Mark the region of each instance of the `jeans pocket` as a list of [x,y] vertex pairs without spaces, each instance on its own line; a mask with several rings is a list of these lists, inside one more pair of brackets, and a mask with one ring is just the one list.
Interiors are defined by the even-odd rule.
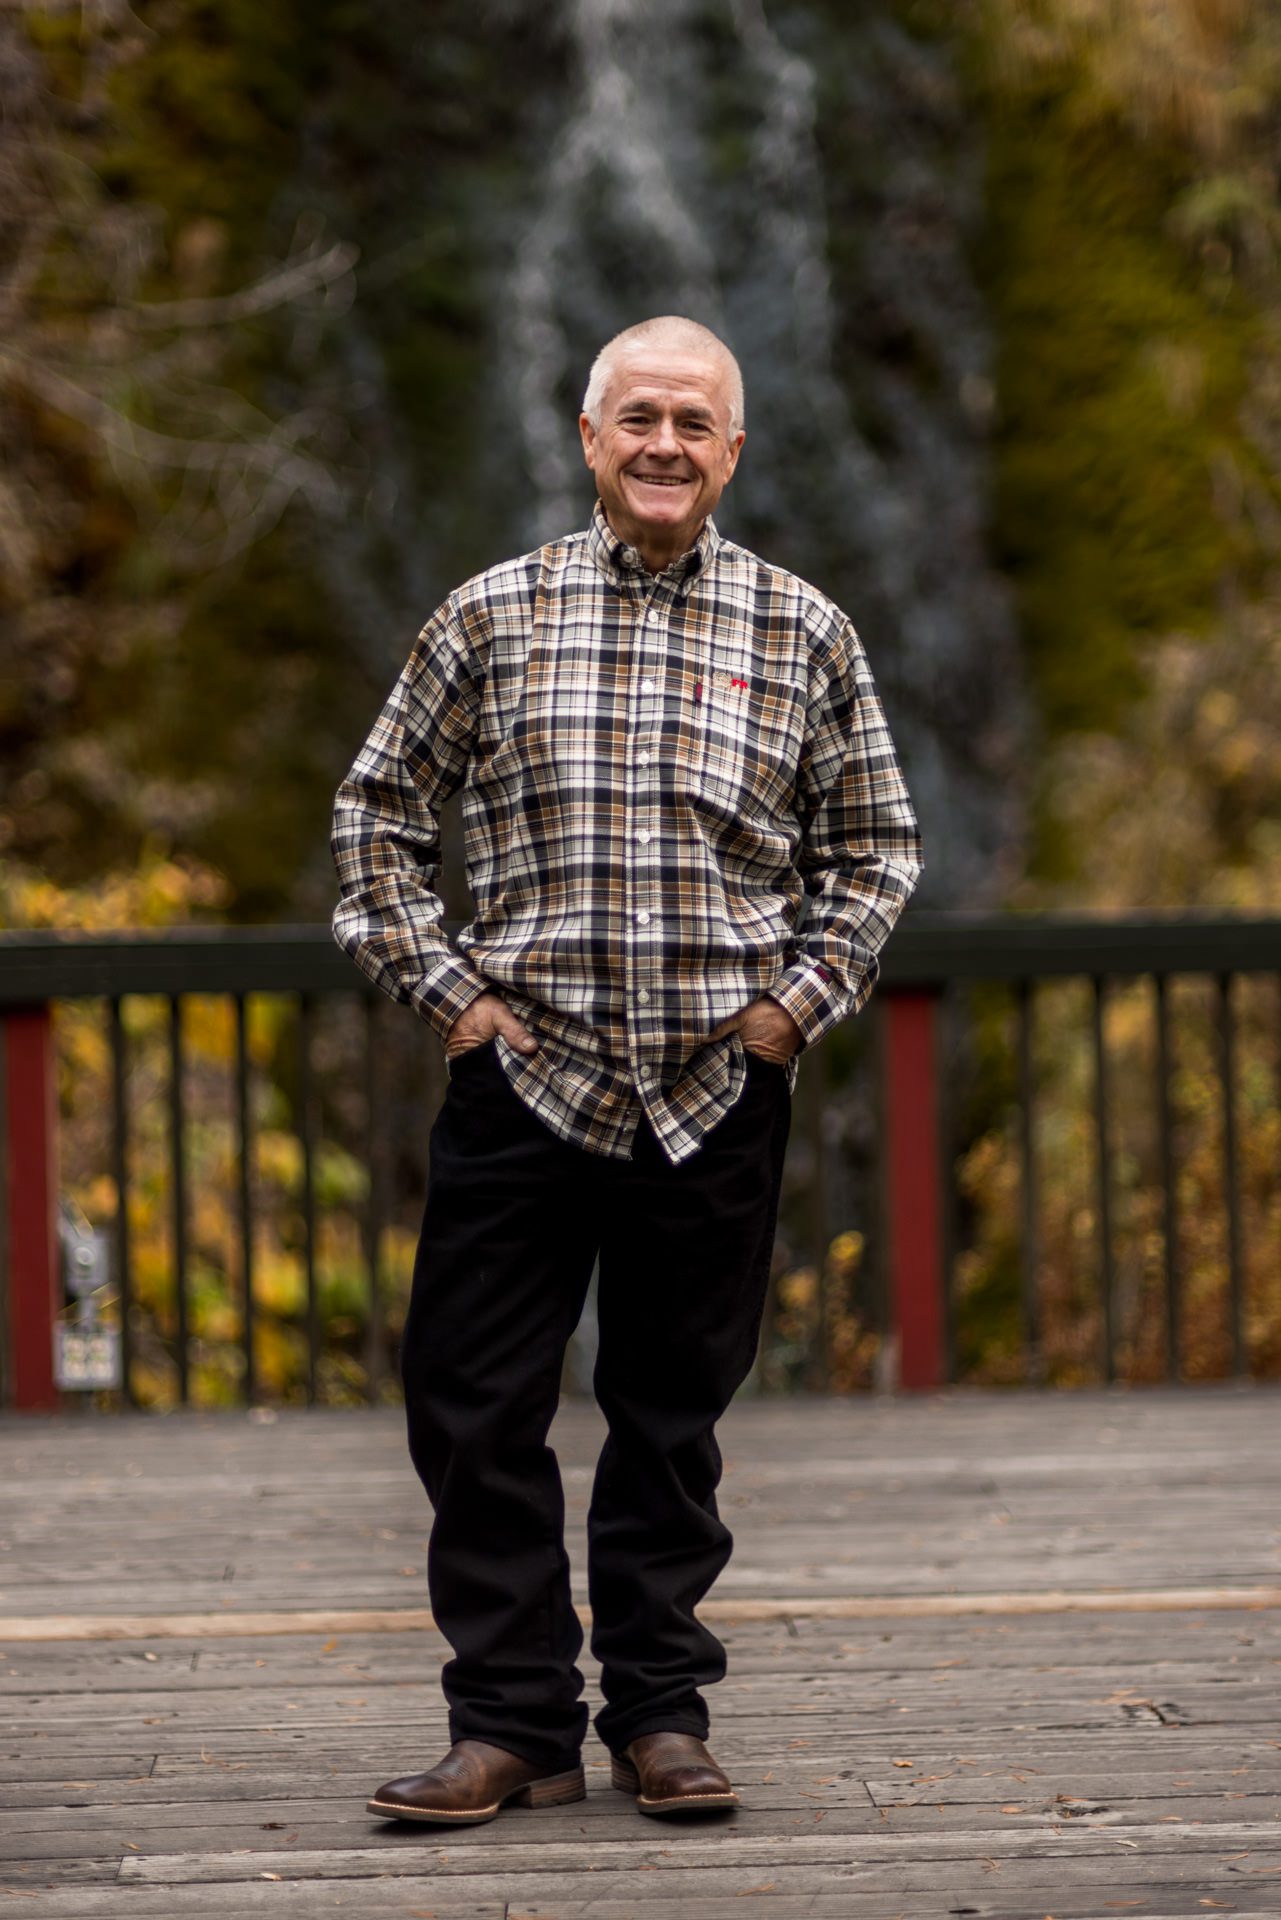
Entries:
[[462,1064],[472,1060],[477,1056],[491,1054],[495,1049],[497,1036],[493,1035],[488,1039],[471,1045],[452,1055],[446,1055],[447,1069],[451,1077]]

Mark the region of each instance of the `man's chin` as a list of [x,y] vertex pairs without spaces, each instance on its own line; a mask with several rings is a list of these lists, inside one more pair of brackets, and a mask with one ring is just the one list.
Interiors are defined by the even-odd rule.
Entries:
[[632,496],[628,502],[632,518],[638,526],[671,531],[682,527],[697,525],[701,517],[691,511],[693,503],[689,497],[653,500]]

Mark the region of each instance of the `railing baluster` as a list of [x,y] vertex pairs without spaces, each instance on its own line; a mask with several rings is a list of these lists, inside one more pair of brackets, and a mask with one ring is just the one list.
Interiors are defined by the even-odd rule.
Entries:
[[1223,1107],[1223,1176],[1228,1238],[1229,1306],[1233,1374],[1240,1379],[1247,1371],[1243,1318],[1243,1270],[1235,1108],[1235,1019],[1232,1001],[1232,973],[1224,972],[1218,976],[1219,1060]]
[[366,1343],[366,1397],[372,1403],[376,1401],[381,1382],[383,1317],[380,1280],[381,1252],[384,1222],[383,1171],[384,1106],[380,1036],[379,1002],[371,996],[365,999],[365,1063],[369,1192],[366,1227],[366,1257],[369,1292],[369,1312]]
[[298,1107],[297,1123],[302,1152],[302,1201],[306,1287],[307,1379],[307,1403],[314,1406],[318,1400],[319,1332],[316,1261],[314,1179],[315,1127],[312,1058],[313,1030],[313,998],[305,992],[299,996],[297,1039]]
[[169,995],[171,1213],[176,1299],[176,1354],[179,1400],[184,1407],[189,1401],[186,1199],[185,1190],[185,1110],[181,1002],[179,994]]
[[242,1342],[244,1399],[246,1405],[253,1406],[257,1398],[253,1269],[252,1151],[249,1092],[249,1058],[247,1020],[247,995],[238,992],[234,997],[236,1035],[235,1066],[241,1276],[242,1290]]
[[1105,978],[1094,974],[1092,1016],[1095,1070],[1098,1217],[1103,1317],[1104,1379],[1111,1385],[1115,1376],[1114,1278],[1111,1224],[1110,1187],[1110,1153],[1108,1115],[1108,1087],[1105,1030]]
[[1045,1375],[1039,1295],[1039,1272],[1040,1260],[1037,1217],[1033,1052],[1033,984],[1024,978],[1017,985],[1018,1032],[1018,1056],[1020,1099],[1021,1188],[1020,1199],[1024,1373],[1028,1384],[1043,1384]]
[[1182,1371],[1180,1291],[1178,1248],[1179,1241],[1178,1204],[1173,1138],[1172,1058],[1170,1043],[1167,977],[1159,972],[1154,976],[1156,995],[1157,1081],[1161,1172],[1163,1192],[1163,1224],[1166,1327],[1166,1377],[1172,1384],[1180,1378]]
[[115,995],[109,1001],[109,1038],[112,1060],[112,1168],[116,1194],[116,1209],[114,1227],[116,1278],[119,1301],[121,1377],[124,1400],[129,1407],[137,1405],[131,1374],[132,1350],[131,1312],[133,1292],[128,1203],[128,1175],[129,1141],[127,1087],[127,1042],[123,1024],[121,996]]

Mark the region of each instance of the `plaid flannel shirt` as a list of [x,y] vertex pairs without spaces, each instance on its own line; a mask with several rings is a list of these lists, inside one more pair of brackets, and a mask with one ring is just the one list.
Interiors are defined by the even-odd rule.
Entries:
[[[644,1112],[670,1162],[685,1160],[740,1095],[746,1071],[740,1036],[709,1042],[714,1027],[765,993],[789,1011],[808,1046],[871,996],[879,954],[922,869],[918,827],[862,646],[848,618],[811,586],[720,537],[709,519],[692,550],[655,577],[613,533],[598,502],[589,528],[484,572],[454,591],[428,622],[336,799],[333,847],[341,888],[334,935],[376,985],[417,1010],[442,1036],[477,995],[495,989],[540,1039],[537,1053],[523,1056],[499,1036],[496,1055],[516,1093],[563,1140],[624,1159]],[[473,918],[452,948],[441,927],[439,808],[460,787]]]

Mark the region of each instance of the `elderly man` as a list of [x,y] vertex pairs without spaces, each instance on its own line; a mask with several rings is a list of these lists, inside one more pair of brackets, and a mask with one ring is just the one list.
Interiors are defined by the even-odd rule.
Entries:
[[[571,1598],[559,1465],[548,1443],[566,1346],[599,1263],[597,1398],[608,1425],[587,1517],[591,1647],[600,1664],[603,1705],[593,1725],[612,1757],[612,1781],[650,1815],[732,1809],[738,1797],[709,1752],[703,1687],[724,1677],[725,1650],[694,1610],[728,1560],[732,1543],[714,1498],[722,1464],[713,1429],[753,1363],[765,1299],[798,1053],[869,999],[879,954],[921,871],[917,825],[862,647],[848,618],[811,586],[720,537],[711,517],[744,445],[742,379],[729,349],[702,325],[670,316],[633,326],[606,345],[593,366],[579,427],[599,497],[589,527],[481,574],[453,592],[429,621],[337,798],[333,849],[342,887],[335,936],[375,983],[419,1012],[444,1040],[450,1084],[431,1138],[429,1189],[401,1354],[411,1457],[435,1508],[427,1569],[433,1614],[454,1655],[442,1669],[452,1746],[430,1770],[387,1783],[368,1804],[377,1815],[455,1825],[583,1796],[582,1632]],[[452,948],[441,929],[439,808],[460,787],[473,918]]]

